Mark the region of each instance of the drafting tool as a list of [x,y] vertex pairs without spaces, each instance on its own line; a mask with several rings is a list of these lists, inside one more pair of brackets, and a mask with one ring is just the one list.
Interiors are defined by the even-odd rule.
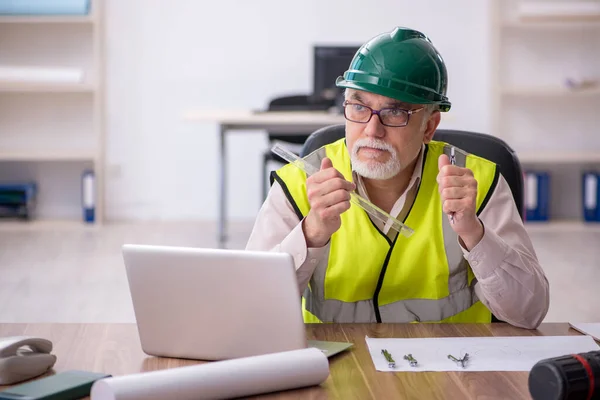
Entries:
[[382,349],[382,353],[388,363],[388,367],[391,368],[395,368],[395,362],[391,355],[386,349]]
[[[373,217],[384,224],[392,222],[391,228],[400,233],[406,237],[410,237],[415,231],[359,195],[353,192],[350,192],[351,197],[350,202],[360,207]],[[280,144],[276,144],[272,147],[271,151],[297,167],[303,171],[309,176],[319,172],[319,168],[318,168],[284,148]]]

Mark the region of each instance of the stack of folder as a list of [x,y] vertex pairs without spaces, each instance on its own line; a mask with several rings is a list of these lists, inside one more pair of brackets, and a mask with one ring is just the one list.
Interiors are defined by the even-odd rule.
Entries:
[[4,184],[0,183],[0,218],[8,218],[29,219],[33,217],[36,202],[37,186],[35,182],[24,182],[22,183],[10,183]]

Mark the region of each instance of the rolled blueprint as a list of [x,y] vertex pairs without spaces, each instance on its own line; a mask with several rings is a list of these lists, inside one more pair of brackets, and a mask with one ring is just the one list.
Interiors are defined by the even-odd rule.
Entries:
[[307,348],[298,350],[220,361],[203,364],[108,378],[96,381],[91,388],[91,400],[153,400],[176,399],[180,400],[221,399],[240,397],[317,385],[325,381],[329,375],[329,366],[327,357],[317,348]]

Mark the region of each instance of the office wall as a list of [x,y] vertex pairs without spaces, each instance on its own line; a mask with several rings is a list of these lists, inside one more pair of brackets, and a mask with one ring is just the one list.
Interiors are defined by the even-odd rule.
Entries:
[[[486,131],[490,129],[488,1],[476,0],[441,1],[375,0],[304,0],[295,2],[271,0],[209,2],[194,0],[107,0],[106,12],[107,152],[107,217],[114,219],[217,219],[217,125],[209,123],[192,123],[182,119],[182,113],[192,109],[262,109],[273,96],[310,91],[312,82],[312,44],[357,44],[398,25],[408,26],[425,31],[444,56],[450,74],[449,95],[454,107],[443,126]],[[268,143],[262,133],[236,133],[229,136],[229,215],[234,219],[253,219],[260,206],[261,155]]]

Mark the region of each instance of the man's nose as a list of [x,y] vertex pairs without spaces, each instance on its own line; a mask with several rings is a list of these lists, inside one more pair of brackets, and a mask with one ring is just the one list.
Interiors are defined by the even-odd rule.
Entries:
[[385,128],[377,114],[372,114],[370,121],[366,125],[364,132],[367,136],[379,138],[385,136]]

